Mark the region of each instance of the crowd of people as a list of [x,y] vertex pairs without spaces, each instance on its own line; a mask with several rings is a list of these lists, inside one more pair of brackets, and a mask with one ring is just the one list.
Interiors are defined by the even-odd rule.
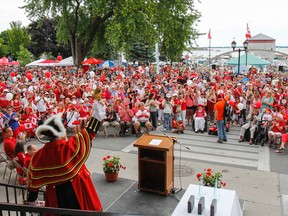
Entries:
[[[242,125],[239,142],[246,140],[251,144],[255,143],[254,134],[258,126],[258,122],[263,120],[263,113],[267,118],[267,140],[273,148],[286,132],[287,104],[288,100],[287,75],[269,68],[265,73],[251,67],[249,71],[243,71],[241,75],[235,75],[232,69],[228,68],[213,70],[197,67],[188,67],[180,64],[176,66],[168,65],[162,66],[158,75],[154,66],[140,67],[124,67],[86,71],[73,67],[57,67],[45,69],[38,67],[29,68],[9,67],[0,68],[0,104],[1,110],[0,115],[2,132],[8,126],[12,128],[15,140],[25,134],[27,140],[34,136],[37,126],[42,124],[48,118],[58,113],[62,113],[63,122],[66,128],[73,130],[75,134],[85,127],[91,116],[93,110],[92,106],[95,100],[93,89],[99,89],[101,97],[99,101],[99,106],[105,117],[102,124],[104,136],[109,137],[107,127],[115,127],[114,136],[126,137],[127,131],[139,137],[143,131],[150,133],[163,123],[163,131],[171,131],[184,134],[185,128],[192,127],[197,134],[207,132],[207,126],[212,126],[216,123],[218,130],[218,142],[227,141],[227,137],[224,129],[228,120],[231,126]],[[230,106],[231,116],[227,117],[223,115],[226,102]],[[277,152],[282,152],[286,145],[282,143]],[[248,130],[250,134],[249,139],[244,137]]]
[[[156,74],[156,69],[151,65],[145,68],[132,66],[106,69],[98,69],[87,71],[73,67],[57,67],[45,69],[38,67],[30,68],[8,67],[0,68],[0,124],[4,141],[4,149],[7,155],[19,163],[22,168],[29,169],[28,176],[23,176],[23,170],[18,170],[20,183],[25,184],[28,177],[29,185],[29,197],[30,203],[35,202],[39,188],[48,184],[49,200],[49,206],[58,207],[63,207],[72,205],[80,209],[102,210],[102,205],[95,190],[88,195],[97,199],[96,205],[90,202],[85,203],[77,195],[80,186],[77,182],[82,178],[77,173],[89,173],[84,164],[90,151],[92,140],[96,135],[101,124],[104,137],[109,138],[109,131],[107,127],[115,127],[113,137],[125,137],[128,132],[138,137],[144,132],[149,133],[163,124],[163,131],[169,131],[181,134],[189,127],[197,133],[204,133],[211,127],[216,127],[218,136],[217,143],[228,142],[226,127],[241,126],[239,137],[239,142],[248,141],[250,145],[260,143],[264,145],[267,140],[269,147],[279,148],[275,152],[280,153],[284,151],[288,137],[287,131],[288,111],[288,91],[287,74],[268,68],[266,73],[260,71],[253,67],[239,75],[235,75],[232,69],[226,68],[211,70],[199,67],[188,67],[180,64],[176,66],[167,65],[160,68],[160,73]],[[50,144],[37,151],[36,145],[31,144],[26,147],[26,141],[35,136],[42,142],[42,137],[46,136]],[[63,158],[71,163],[80,164],[77,169],[60,165]],[[74,152],[78,147],[83,149],[77,153],[81,154],[82,162],[74,161]],[[47,152],[55,157],[53,161],[41,160]],[[92,188],[92,182],[85,178],[87,183],[85,193]],[[74,134],[68,139],[65,134],[70,128]],[[53,174],[62,175],[58,180],[54,179]],[[67,169],[65,176],[59,168]],[[53,163],[54,169],[45,169]],[[52,173],[52,179],[46,177]],[[73,197],[67,201],[65,197]],[[71,179],[68,183],[65,179]]]

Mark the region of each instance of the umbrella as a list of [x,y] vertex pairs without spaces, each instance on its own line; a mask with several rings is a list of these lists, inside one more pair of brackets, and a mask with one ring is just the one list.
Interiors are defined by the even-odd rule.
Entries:
[[101,63],[104,61],[96,58],[90,58],[82,62],[83,65],[96,64],[96,65]]
[[108,60],[104,62],[103,62],[98,66],[101,67],[106,68],[113,67],[114,67],[114,62],[109,60]]

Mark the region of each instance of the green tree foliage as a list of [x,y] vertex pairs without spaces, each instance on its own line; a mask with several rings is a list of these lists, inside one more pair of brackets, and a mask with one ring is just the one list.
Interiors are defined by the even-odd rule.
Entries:
[[24,7],[30,18],[50,16],[54,17],[59,16],[59,21],[57,27],[57,37],[60,42],[70,42],[73,57],[76,64],[79,64],[94,46],[99,47],[103,44],[112,44],[116,50],[123,50],[128,53],[132,45],[132,42],[138,39],[143,40],[151,46],[157,42],[161,42],[167,55],[172,60],[178,58],[186,47],[186,45],[192,44],[199,33],[193,27],[199,19],[200,15],[194,8],[194,0],[139,0],[135,1],[131,0],[38,0],[24,0],[26,4]]
[[1,36],[0,34],[0,58],[7,55],[8,53],[7,49],[7,45],[5,44],[4,40]]
[[64,58],[71,56],[71,50],[70,45],[59,44],[57,41],[56,35],[57,23],[57,18],[52,19],[46,18],[42,18],[44,19],[39,19],[36,21],[31,22],[28,27],[28,30],[31,36],[31,42],[28,48],[32,53],[35,56],[40,57],[41,54],[47,52],[51,52],[51,55],[55,57],[54,58],[58,56],[59,52],[62,56]]
[[25,27],[22,27],[22,23],[19,21],[17,22],[11,22],[10,25],[11,29],[7,30],[7,50],[12,57],[17,59],[17,52],[21,51],[20,50],[20,47],[21,45],[26,48],[27,48],[30,42],[30,38],[28,33]]
[[31,54],[28,50],[27,48],[26,48],[22,45],[20,45],[20,49],[17,53],[18,61],[20,62],[20,66],[24,66],[29,63],[31,62]]

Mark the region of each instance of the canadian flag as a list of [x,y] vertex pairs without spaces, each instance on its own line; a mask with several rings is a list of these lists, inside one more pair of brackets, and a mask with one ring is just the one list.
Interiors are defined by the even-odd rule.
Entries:
[[209,29],[208,35],[208,39],[212,39],[211,33],[211,29]]
[[33,129],[33,127],[32,123],[30,123],[26,122],[25,124],[24,122],[25,129]]
[[142,74],[146,71],[141,67],[143,66],[139,66],[138,71],[140,71],[138,72]]
[[38,118],[34,115],[32,116],[31,117],[31,123],[35,126],[39,125],[38,124]]
[[246,39],[250,39],[251,37],[251,33],[247,22],[247,28],[246,33],[245,37],[246,35]]

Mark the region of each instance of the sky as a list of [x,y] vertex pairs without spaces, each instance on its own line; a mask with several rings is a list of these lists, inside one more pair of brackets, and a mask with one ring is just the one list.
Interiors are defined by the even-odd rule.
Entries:
[[[200,20],[194,28],[198,29],[200,33],[204,33],[205,35],[199,37],[196,43],[199,47],[205,47],[209,46],[209,41],[207,37],[207,33],[211,28],[211,46],[230,46],[234,38],[237,43],[237,46],[242,46],[245,39],[246,27],[248,23],[252,37],[260,33],[264,34],[275,39],[276,41],[276,46],[288,46],[288,14],[287,10],[288,2],[281,0],[266,1],[260,0],[244,0],[240,1],[232,0],[194,0],[196,9],[202,14]],[[29,24],[29,20],[27,19],[23,9],[19,9],[19,6],[23,6],[24,2],[23,0],[1,0],[0,15],[0,32],[1,32],[10,28],[9,22],[21,20],[23,26],[27,26]]]

